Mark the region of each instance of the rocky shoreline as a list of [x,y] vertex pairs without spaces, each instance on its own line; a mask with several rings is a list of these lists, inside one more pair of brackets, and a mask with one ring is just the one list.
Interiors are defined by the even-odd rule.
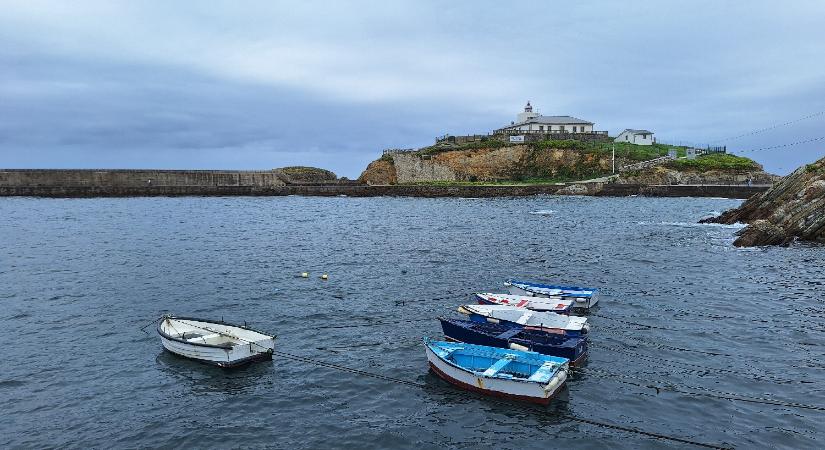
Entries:
[[814,163],[800,168],[777,183],[770,189],[749,199],[739,207],[725,212],[720,216],[700,221],[704,223],[716,223],[731,224],[739,222],[749,225],[738,232],[738,238],[734,241],[735,246],[744,247],[774,245],[787,245],[795,240],[799,240],[825,243],[825,157]]

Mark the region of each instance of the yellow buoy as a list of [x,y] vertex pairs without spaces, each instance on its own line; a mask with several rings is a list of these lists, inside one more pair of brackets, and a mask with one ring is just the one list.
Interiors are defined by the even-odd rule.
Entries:
[[328,275],[326,274],[322,274],[321,277],[322,280],[328,280]]
[[302,278],[307,278],[309,277],[309,273],[307,272],[302,272],[301,275]]

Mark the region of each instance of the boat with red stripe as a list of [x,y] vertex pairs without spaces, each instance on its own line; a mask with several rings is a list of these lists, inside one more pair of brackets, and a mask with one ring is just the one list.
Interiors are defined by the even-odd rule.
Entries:
[[479,304],[484,305],[504,305],[527,309],[536,311],[551,312],[562,314],[568,314],[574,303],[573,299],[567,299],[560,297],[537,297],[520,295],[504,294],[482,293],[476,293],[475,296]]

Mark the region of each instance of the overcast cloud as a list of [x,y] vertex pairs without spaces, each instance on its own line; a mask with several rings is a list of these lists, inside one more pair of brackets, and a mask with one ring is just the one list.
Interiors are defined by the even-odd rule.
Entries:
[[[353,178],[384,148],[427,146],[436,135],[486,132],[510,122],[529,98],[541,113],[570,115],[596,122],[596,128],[616,134],[624,128],[651,128],[660,140],[709,143],[825,111],[825,1],[756,2],[606,2],[359,2],[31,1],[0,1],[0,167],[210,168],[264,169],[299,164],[325,167]],[[720,142],[782,174],[825,155],[825,140],[773,150],[751,150],[825,136],[825,114],[766,132]]]

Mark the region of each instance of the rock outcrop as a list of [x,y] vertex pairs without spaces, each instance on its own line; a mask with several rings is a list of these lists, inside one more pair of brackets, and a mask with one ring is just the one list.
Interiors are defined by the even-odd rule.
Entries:
[[358,181],[371,185],[389,185],[397,183],[397,179],[396,170],[392,158],[383,157],[370,163],[358,179]]
[[702,223],[721,223],[730,224],[738,222],[750,224],[740,231],[734,245],[739,246],[784,245],[796,239],[825,243],[825,157],[815,163],[802,167],[785,177],[766,192],[750,198],[739,207],[725,212],[716,218],[706,219]]
[[595,176],[610,168],[609,156],[587,153],[572,149],[535,149],[528,145],[509,145],[474,148],[466,150],[426,151],[396,153],[387,155],[371,163],[358,179],[363,182],[375,185],[382,184],[400,184],[434,182],[467,181],[513,181],[535,178],[547,178],[564,177],[571,178]]
[[765,172],[761,168],[753,170],[712,170],[703,172],[692,170],[677,170],[667,167],[659,166],[644,170],[620,175],[616,182],[622,184],[667,185],[679,184],[686,185],[724,184],[737,185],[747,184],[748,180],[755,185],[767,185],[778,181],[781,177]]
[[272,170],[287,184],[320,183],[330,182],[337,180],[336,174],[328,170],[313,167],[297,166],[292,166]]

